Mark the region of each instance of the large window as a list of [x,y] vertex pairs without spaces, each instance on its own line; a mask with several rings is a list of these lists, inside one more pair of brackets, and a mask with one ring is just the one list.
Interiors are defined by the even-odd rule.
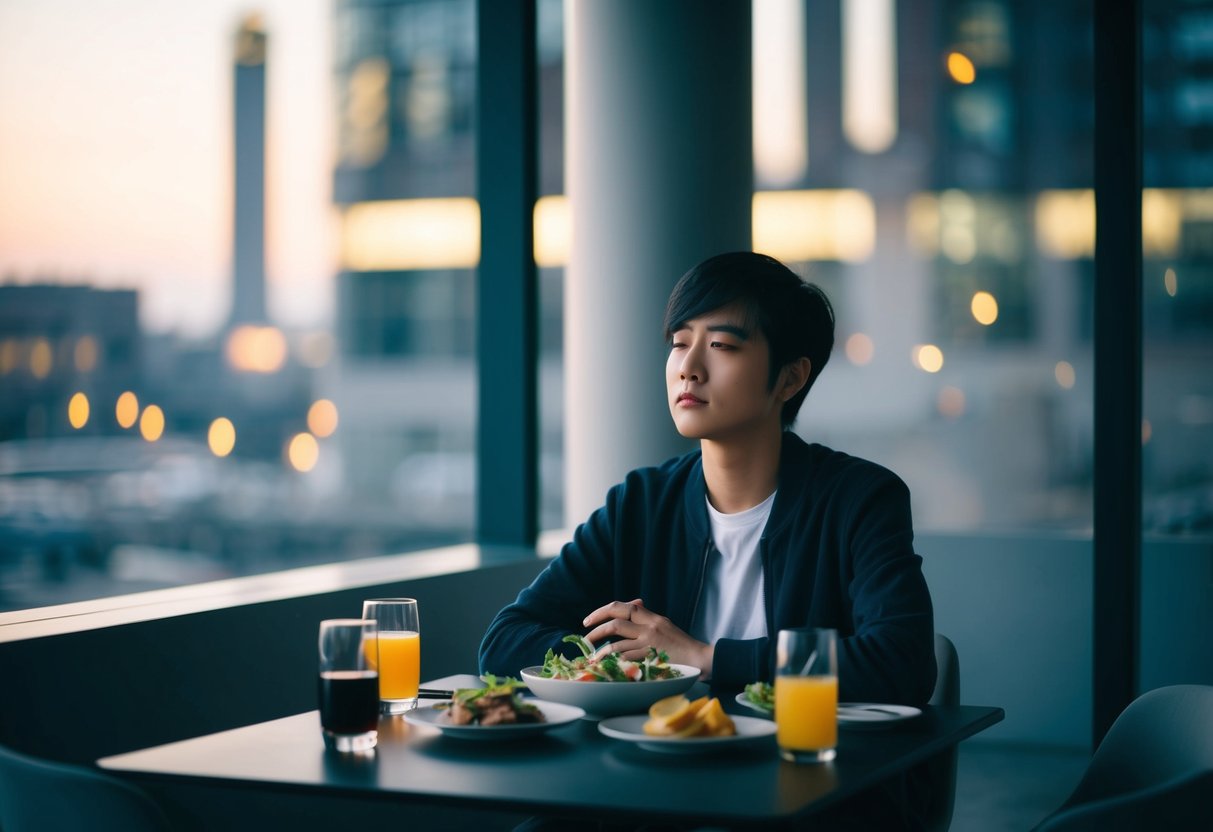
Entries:
[[[762,134],[781,129],[776,111],[769,127],[756,120],[757,174],[754,244],[795,263],[804,276],[825,286],[839,310],[837,352],[806,406],[798,428],[805,437],[879,461],[903,475],[912,489],[917,529],[934,532],[1086,530],[1091,525],[1091,283],[1093,250],[1092,139],[1092,34],[1087,4],[937,2],[930,16],[908,13],[899,3],[771,4],[803,10],[804,20],[781,29],[803,33],[805,122],[790,138],[806,144],[800,167],[764,164]],[[803,217],[794,234],[776,227],[792,211]],[[755,41],[755,62],[778,60]],[[782,30],[758,24],[755,33]],[[756,19],[769,12],[755,3]]]
[[[87,3],[6,0],[0,13],[0,469],[0,608],[13,609],[467,540],[474,536],[476,419],[475,0],[267,0],[254,20],[240,3],[138,4],[128,14]],[[887,464],[911,484],[917,529],[931,533],[1089,534],[1092,522],[1094,220],[1091,3],[937,0],[911,14],[893,1],[827,3],[755,1],[754,243],[827,289],[839,311],[837,350],[797,424],[805,437]],[[1213,319],[1210,64],[1213,3],[1153,0],[1145,16],[1145,279],[1144,517],[1148,535],[1207,535],[1213,524]],[[562,2],[539,0],[538,6],[540,370],[541,528],[562,525],[562,316],[564,272]]]
[[22,608],[470,540],[475,498],[474,221],[475,0],[266,0],[254,17],[238,2],[104,5],[16,0],[0,7],[0,156],[6,160],[0,175],[0,609]]
[[1208,370],[1213,363],[1213,4],[1152,1],[1144,4],[1143,75],[1143,218],[1145,247],[1143,261],[1143,529],[1151,536],[1209,536],[1213,531],[1213,374]]

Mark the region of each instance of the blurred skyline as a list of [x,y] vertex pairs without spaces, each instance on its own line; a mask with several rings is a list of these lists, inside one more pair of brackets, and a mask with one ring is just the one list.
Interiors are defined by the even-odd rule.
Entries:
[[267,242],[268,309],[272,321],[290,327],[325,325],[331,321],[336,244],[331,189],[333,138],[331,95],[331,0],[210,0],[204,3],[161,3],[154,0],[2,0],[0,8],[0,283],[53,282],[139,289],[142,327],[194,337],[212,334],[226,320],[231,296],[232,222],[232,73],[235,32],[247,14],[260,14],[269,39],[267,95]]

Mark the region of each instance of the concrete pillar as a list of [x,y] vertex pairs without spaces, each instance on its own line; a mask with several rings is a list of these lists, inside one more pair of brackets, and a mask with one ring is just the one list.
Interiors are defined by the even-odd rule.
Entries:
[[687,269],[714,253],[750,248],[752,183],[750,3],[736,0],[611,0],[607,2],[566,1],[565,21],[566,190],[572,213],[572,247],[566,272],[565,351],[566,522],[571,528],[602,503],[607,490],[634,467],[655,464],[692,447],[674,431],[666,402],[661,322],[670,288]]

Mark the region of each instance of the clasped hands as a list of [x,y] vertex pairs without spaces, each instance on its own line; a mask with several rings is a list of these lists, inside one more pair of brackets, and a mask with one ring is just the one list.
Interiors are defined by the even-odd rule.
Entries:
[[714,650],[711,645],[696,640],[675,625],[666,617],[646,608],[640,598],[628,602],[614,601],[596,609],[583,619],[583,627],[592,628],[586,637],[593,645],[611,638],[613,643],[606,644],[598,650],[599,655],[612,652],[632,661],[639,661],[646,656],[651,646],[667,653],[671,663],[690,665],[701,669],[701,678],[709,678]]

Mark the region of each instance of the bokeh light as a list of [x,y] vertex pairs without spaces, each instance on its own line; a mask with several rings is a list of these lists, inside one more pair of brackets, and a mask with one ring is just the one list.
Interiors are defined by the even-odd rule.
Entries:
[[933,344],[915,345],[912,351],[912,360],[915,366],[928,373],[937,373],[942,369],[944,362],[944,357],[941,349]]
[[77,340],[73,353],[73,358],[76,370],[81,373],[91,372],[96,367],[98,355],[98,346],[95,338],[90,335],[84,335]]
[[1152,437],[1152,423],[1147,419],[1143,419],[1142,424],[1142,445],[1148,444]]
[[90,413],[90,405],[87,396],[82,392],[77,392],[71,397],[68,407],[68,416],[71,426],[76,429],[81,429],[87,424]]
[[852,363],[858,366],[863,366],[871,362],[874,356],[874,344],[871,338],[863,333],[855,333],[848,337],[845,343],[845,354]]
[[998,306],[997,301],[993,295],[984,291],[979,291],[974,294],[971,300],[971,312],[975,320],[982,325],[989,326],[997,320],[998,314]]
[[20,345],[17,339],[13,338],[9,338],[0,343],[0,375],[4,375],[16,369],[19,362]]
[[939,392],[937,398],[937,409],[940,414],[948,419],[955,420],[960,418],[964,415],[966,407],[966,400],[964,392],[955,386],[945,386]]
[[318,462],[319,452],[319,445],[315,437],[309,433],[303,432],[295,435],[290,441],[287,448],[287,458],[289,463],[296,471],[307,472],[313,469]]
[[307,422],[310,432],[318,438],[325,438],[331,436],[337,428],[339,419],[337,408],[333,402],[327,399],[320,399],[313,403],[309,409],[307,416]]
[[48,376],[53,368],[53,352],[50,342],[45,338],[36,338],[30,351],[29,362],[30,373],[37,379],[43,379]]
[[230,366],[239,371],[261,373],[275,373],[284,365],[287,355],[287,342],[282,332],[275,327],[265,326],[242,325],[233,329],[227,339],[226,352]]
[[228,456],[234,448],[236,440],[236,433],[233,423],[225,417],[220,417],[213,420],[208,430],[208,446],[214,455],[221,458]]
[[116,420],[122,428],[129,429],[136,423],[139,413],[139,404],[136,395],[129,390],[121,394],[117,400],[115,410]]
[[964,85],[972,84],[976,78],[976,69],[972,60],[961,52],[953,51],[947,55],[946,63],[948,72],[954,82]]
[[1076,380],[1076,375],[1074,367],[1068,361],[1059,361],[1055,366],[1054,373],[1057,384],[1062,388],[1068,390],[1074,387]]
[[1166,268],[1164,275],[1164,286],[1165,290],[1170,297],[1175,297],[1177,294],[1177,275],[1174,268]]
[[162,409],[156,405],[150,405],[144,409],[139,421],[141,435],[149,442],[154,442],[160,439],[163,434],[165,426],[165,418]]

